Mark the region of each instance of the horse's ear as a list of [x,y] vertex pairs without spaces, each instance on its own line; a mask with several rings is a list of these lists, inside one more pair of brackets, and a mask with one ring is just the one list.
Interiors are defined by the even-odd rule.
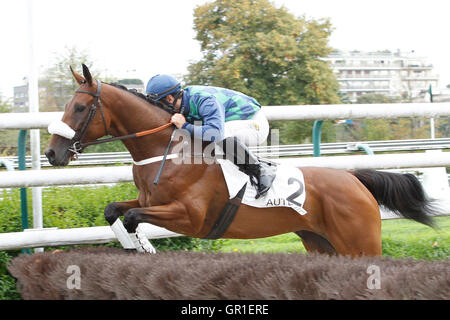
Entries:
[[70,65],[70,70],[76,81],[79,85],[80,85],[86,81],[83,77],[73,70],[73,69]]
[[83,72],[84,77],[89,85],[90,86],[92,86],[93,79],[91,74],[88,68],[85,64],[82,64]]

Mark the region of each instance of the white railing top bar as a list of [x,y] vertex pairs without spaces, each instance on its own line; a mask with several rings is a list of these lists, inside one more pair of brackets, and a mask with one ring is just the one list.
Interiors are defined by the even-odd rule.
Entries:
[[263,107],[264,112],[269,120],[333,120],[356,119],[387,119],[407,117],[421,117],[430,118],[442,116],[450,116],[450,103],[401,103],[397,104],[351,104],[329,105],[312,105],[290,106],[279,106]]
[[0,113],[0,129],[42,129],[47,128],[49,124],[55,120],[61,120],[63,112],[40,112],[38,113]]
[[[132,170],[132,166],[115,166],[111,167],[97,167],[62,169],[30,170],[22,171],[10,171],[0,172],[0,188],[15,188],[48,186],[67,185],[77,185],[128,182],[133,181]],[[414,153],[392,154],[366,155],[318,157],[285,158],[275,159],[271,159],[271,161],[300,167],[305,166],[310,166],[334,168],[339,169],[366,169],[364,168],[381,169],[419,168],[440,167],[450,167],[450,152],[440,152],[438,153]]]
[[[400,103],[396,104],[349,104],[327,105],[299,105],[277,106],[267,106],[261,107],[269,120],[328,120],[351,119],[368,119],[412,117],[422,117],[429,118],[443,116],[450,116],[450,103]],[[0,113],[0,129],[38,129],[47,128],[52,121],[62,119],[63,112],[42,112],[40,113]]]
[[[32,248],[50,246],[60,246],[86,244],[100,244],[118,241],[112,229],[108,226],[99,226],[95,227],[89,227],[65,229],[50,228],[46,229],[29,229],[24,232],[20,232],[0,233],[0,250],[15,250],[25,248]],[[139,226],[149,239],[155,239],[181,236],[181,234],[175,233],[164,228],[144,223]]]

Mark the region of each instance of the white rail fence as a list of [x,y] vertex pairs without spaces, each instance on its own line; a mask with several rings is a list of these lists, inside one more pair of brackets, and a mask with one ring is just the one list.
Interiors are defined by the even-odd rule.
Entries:
[[[356,119],[385,119],[418,117],[429,118],[446,117],[450,116],[450,103],[399,103],[397,104],[353,104],[331,105],[310,105],[288,106],[266,106],[262,108],[269,121],[274,120],[333,120]],[[4,113],[0,114],[0,129],[34,129],[47,128],[50,123],[54,120],[61,120],[63,112],[43,112],[41,113]]]
[[[0,188],[11,188],[34,187],[69,185],[78,185],[129,182],[133,181],[132,172],[132,166],[116,166],[112,167],[100,167],[57,169],[0,172]],[[414,153],[396,154],[342,156],[326,157],[287,158],[271,160],[283,164],[287,164],[298,167],[307,166],[326,167],[340,169],[390,169],[415,168],[450,167],[450,152],[441,152],[439,153]]]
[[[363,151],[357,147],[362,144],[366,145],[374,152],[412,152],[428,150],[450,150],[450,138],[437,138],[435,139],[386,140],[359,142],[348,142],[322,143],[320,147],[322,155],[355,154],[357,151],[360,155]],[[296,144],[294,145],[266,145],[250,147],[250,150],[259,156],[265,158],[310,156],[314,154],[313,144]],[[69,163],[69,167],[121,164],[132,164],[133,160],[129,152],[106,152],[102,153],[84,153],[79,155],[78,159]],[[18,156],[8,156],[6,157],[0,157],[0,166],[3,161],[9,164],[11,169],[18,168]],[[52,167],[45,156],[41,154],[41,167]],[[26,168],[31,168],[31,156],[25,156]]]
[[[309,120],[364,119],[411,117],[429,117],[450,116],[450,103],[431,104],[426,102],[418,104],[387,104],[353,105],[289,106],[262,107],[269,120]],[[132,178],[131,166],[105,167],[66,169],[33,170],[9,172],[0,172],[0,188],[38,187],[47,186],[131,182]],[[450,152],[434,152],[387,155],[367,155],[309,158],[294,158],[276,159],[275,161],[296,166],[311,166],[328,167],[342,169],[359,169],[363,168],[384,169],[417,168],[431,168],[427,170],[440,170],[450,166]],[[105,243],[117,240],[112,231],[109,227],[90,227],[88,228],[62,229],[48,228],[20,232],[0,234],[0,250],[11,250],[16,249],[81,244]],[[49,123],[62,117],[62,113],[22,113],[0,114],[0,129],[33,129],[46,128]],[[151,239],[180,236],[163,228],[145,224],[144,233]],[[438,174],[444,177],[447,189],[439,191],[448,192],[447,175]],[[390,217],[382,212],[382,217],[386,218]],[[432,176],[436,177],[437,171],[433,171]],[[437,186],[434,180],[429,185]],[[438,185],[443,186],[443,182]]]

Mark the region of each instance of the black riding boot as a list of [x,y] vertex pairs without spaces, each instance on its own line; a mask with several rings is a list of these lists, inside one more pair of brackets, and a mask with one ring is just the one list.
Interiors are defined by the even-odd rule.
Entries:
[[221,141],[221,146],[227,159],[233,162],[243,172],[250,176],[251,183],[256,186],[257,192],[256,199],[265,194],[270,188],[275,177],[275,168],[266,163],[259,161],[257,157],[242,143],[235,137],[228,137]]

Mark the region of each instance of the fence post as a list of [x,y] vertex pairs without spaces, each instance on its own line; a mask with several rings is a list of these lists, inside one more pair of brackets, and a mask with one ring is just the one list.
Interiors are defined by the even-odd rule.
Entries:
[[5,167],[7,171],[13,171],[14,169],[12,162],[11,162],[8,160],[0,160],[0,167],[3,166]]
[[[434,117],[433,117],[431,118],[430,119],[430,133],[431,139],[435,139],[435,124]],[[432,86],[430,83],[429,88],[429,90],[428,90],[430,97],[430,103],[433,103],[433,95],[432,90]]]
[[374,155],[374,153],[372,149],[371,149],[369,145],[365,144],[357,144],[356,147],[359,150],[365,151],[367,155]]
[[[20,130],[18,140],[18,166],[19,170],[26,170],[26,144],[27,130]],[[27,188],[20,188],[21,206],[21,216],[22,230],[29,229],[28,222],[28,209],[27,192]],[[21,251],[24,253],[31,254],[31,249],[25,249]]]
[[316,157],[320,157],[320,150],[321,136],[321,132],[323,121],[324,120],[316,120],[314,123],[312,135],[313,145],[313,156]]

